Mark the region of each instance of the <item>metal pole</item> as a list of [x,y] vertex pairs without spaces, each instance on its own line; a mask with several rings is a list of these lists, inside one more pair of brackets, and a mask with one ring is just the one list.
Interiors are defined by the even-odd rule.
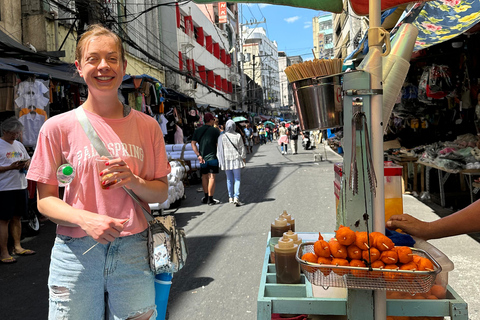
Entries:
[[[385,209],[384,200],[384,171],[383,148],[383,105],[383,95],[373,95],[371,101],[372,156],[374,169],[378,176],[376,197],[373,198],[373,231],[384,232],[385,228],[385,217],[384,213]],[[372,53],[373,57],[377,57],[373,63],[374,68],[371,68],[371,90],[382,89],[382,59],[380,54],[377,55],[375,51],[382,52],[382,42],[375,45],[369,45],[369,49]],[[386,292],[381,290],[375,290],[374,295],[375,309],[374,314],[376,320],[386,319]],[[369,0],[370,26],[371,30],[381,27],[381,0]]]

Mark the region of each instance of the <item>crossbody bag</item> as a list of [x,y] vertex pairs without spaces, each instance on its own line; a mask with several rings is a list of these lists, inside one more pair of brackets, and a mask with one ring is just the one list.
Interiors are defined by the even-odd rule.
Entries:
[[[175,217],[171,215],[156,217],[153,216],[150,211],[145,208],[136,194],[131,190],[123,186],[123,188],[126,192],[141,208],[149,225],[148,230],[148,251],[150,268],[155,274],[164,273],[174,273],[181,269],[184,265],[188,254],[188,250],[186,246],[186,237],[183,228],[178,228],[176,224]],[[90,141],[100,156],[110,156],[110,153],[90,122],[87,117],[82,107],[77,107],[75,111],[77,118]]]

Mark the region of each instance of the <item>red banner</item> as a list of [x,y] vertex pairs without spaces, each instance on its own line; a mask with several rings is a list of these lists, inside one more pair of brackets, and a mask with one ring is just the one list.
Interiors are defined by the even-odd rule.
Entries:
[[226,2],[219,2],[218,5],[219,23],[226,23],[227,21],[227,6]]

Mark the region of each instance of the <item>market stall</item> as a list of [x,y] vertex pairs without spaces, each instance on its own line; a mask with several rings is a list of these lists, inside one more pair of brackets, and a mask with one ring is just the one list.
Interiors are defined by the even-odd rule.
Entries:
[[[400,90],[406,75],[406,71],[418,30],[408,25],[402,26],[390,47],[385,30],[377,29],[378,17],[371,16],[370,51],[361,66],[362,71],[326,76],[316,76],[293,81],[294,97],[303,129],[324,129],[338,125],[338,117],[343,117],[344,138],[342,145],[344,152],[343,171],[337,219],[337,228],[343,225],[365,234],[367,239],[372,232],[381,233],[385,232],[385,197],[383,173],[383,139],[385,112],[389,113]],[[279,313],[301,313],[325,315],[341,315],[351,319],[384,319],[388,316],[413,316],[440,317],[447,316],[460,319],[467,319],[466,303],[444,282],[442,290],[449,291],[435,302],[416,298],[414,302],[398,299],[399,292],[423,298],[437,283],[442,267],[426,250],[419,250],[432,266],[424,270],[423,281],[419,272],[402,270],[396,265],[392,266],[393,274],[385,273],[385,269],[373,267],[369,256],[369,266],[351,265],[351,261],[328,262],[324,264],[304,261],[304,257],[315,245],[303,242],[299,247],[296,259],[300,261],[305,278],[303,283],[311,283],[329,291],[320,297],[313,297],[313,293],[305,292],[301,285],[282,286],[278,281],[279,265],[273,270],[267,265],[271,255],[266,253],[265,279],[259,292],[258,318],[269,319],[274,306]],[[277,291],[268,285],[270,272],[277,275]],[[366,239],[363,243],[370,253],[371,242]],[[282,303],[277,305],[273,296],[283,298]],[[383,41],[387,42],[385,55],[381,49]],[[344,97],[338,107],[338,97]],[[339,291],[330,288],[347,288]],[[385,68],[382,75],[382,60]],[[269,245],[266,252],[272,252]],[[329,231],[319,230],[322,234]],[[413,288],[413,284],[422,286]],[[292,297],[288,304],[284,302]],[[385,91],[389,96],[383,97]]]

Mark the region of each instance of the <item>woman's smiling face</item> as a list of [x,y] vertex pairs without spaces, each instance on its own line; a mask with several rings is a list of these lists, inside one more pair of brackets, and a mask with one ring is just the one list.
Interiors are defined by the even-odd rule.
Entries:
[[120,49],[114,39],[109,36],[96,36],[89,39],[86,44],[82,54],[81,61],[76,60],[75,64],[80,76],[84,78],[90,92],[94,92],[100,94],[110,92],[114,90],[116,94],[120,85],[121,85],[126,68],[126,61],[122,61]]

